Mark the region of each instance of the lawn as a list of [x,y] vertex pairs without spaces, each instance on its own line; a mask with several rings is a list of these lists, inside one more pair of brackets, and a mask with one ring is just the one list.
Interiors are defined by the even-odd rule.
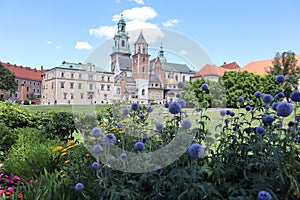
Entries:
[[34,105],[26,106],[30,112],[35,113],[33,112],[39,111],[43,112],[52,111],[56,111],[63,112],[61,111],[70,112],[81,112],[85,113],[92,112],[100,112],[106,109],[110,105],[104,104],[98,104],[94,105]]

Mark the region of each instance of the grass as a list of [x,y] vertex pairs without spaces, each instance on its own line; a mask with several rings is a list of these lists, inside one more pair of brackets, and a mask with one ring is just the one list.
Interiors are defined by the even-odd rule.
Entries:
[[92,105],[33,105],[27,106],[28,110],[33,113],[37,112],[35,111],[46,112],[50,111],[67,112],[80,112],[84,113],[91,112],[100,112],[106,109],[110,105],[104,104],[98,104],[94,105],[94,104]]

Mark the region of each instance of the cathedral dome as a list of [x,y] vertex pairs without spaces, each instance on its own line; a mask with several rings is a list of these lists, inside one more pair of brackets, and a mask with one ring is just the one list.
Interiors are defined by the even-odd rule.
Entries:
[[165,82],[165,84],[170,85],[177,85],[178,83],[176,79],[174,78],[168,78]]

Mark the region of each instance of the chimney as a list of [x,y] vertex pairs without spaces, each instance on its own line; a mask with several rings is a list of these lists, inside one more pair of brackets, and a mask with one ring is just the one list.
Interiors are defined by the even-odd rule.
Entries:
[[226,65],[226,62],[224,62],[223,65]]
[[43,71],[44,70],[42,65],[41,67],[41,71]]

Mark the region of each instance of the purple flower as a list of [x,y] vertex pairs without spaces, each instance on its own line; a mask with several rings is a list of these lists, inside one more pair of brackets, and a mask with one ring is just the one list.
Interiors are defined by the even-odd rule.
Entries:
[[294,121],[290,121],[288,124],[289,127],[294,126],[295,122]]
[[278,84],[283,83],[285,82],[285,76],[283,75],[280,75],[276,76],[276,83],[280,83]]
[[165,108],[169,108],[169,103],[167,102],[164,104]]
[[201,144],[197,143],[192,143],[194,144],[191,144],[188,150],[189,155],[193,158],[198,159],[203,157],[205,153],[205,149],[204,148]]
[[144,114],[140,114],[140,119],[142,119],[142,121],[145,117],[145,115]]
[[123,110],[123,114],[126,115],[128,115],[130,113],[130,109],[128,108],[124,108]]
[[254,95],[256,98],[260,98],[262,95],[263,94],[259,91],[256,91],[254,94]]
[[92,149],[92,151],[96,154],[101,154],[99,153],[103,152],[103,147],[99,144],[95,145]]
[[262,101],[266,104],[271,104],[273,100],[273,96],[270,94],[265,94],[262,99],[264,100]]
[[230,110],[226,110],[226,115],[230,115],[231,111]]
[[281,102],[279,103],[278,103],[276,107],[277,115],[280,116],[286,117],[290,115],[292,113],[293,109],[293,108],[292,104],[291,104],[287,102]]
[[235,116],[235,114],[232,110],[232,112],[230,112],[230,116],[233,117]]
[[249,105],[248,105],[245,107],[246,111],[249,111],[253,108]]
[[200,112],[201,110],[201,109],[198,105],[195,110],[197,111],[195,112]]
[[178,101],[178,102],[181,106],[181,108],[185,108],[186,106],[186,101],[182,99],[181,99],[179,100]]
[[93,162],[92,165],[93,170],[94,169],[98,169],[100,166],[98,162]]
[[269,124],[271,124],[274,120],[273,116],[269,115],[267,115],[263,117],[263,119],[264,123]]
[[272,109],[275,111],[276,111],[278,103],[273,103],[272,105]]
[[101,130],[98,128],[96,127],[92,129],[91,134],[93,137],[98,138],[102,135]]
[[117,125],[118,128],[123,128],[123,126],[122,122],[118,122]]
[[284,93],[282,92],[280,92],[275,95],[275,99],[280,100],[280,99],[285,97]]
[[163,126],[163,124],[162,123],[158,123],[156,124],[156,128],[158,131],[162,130]]
[[205,84],[202,84],[201,88],[204,90],[208,90],[209,88],[208,84],[204,83]]
[[152,106],[148,106],[147,109],[148,112],[152,112],[153,111],[153,107]]
[[181,105],[179,103],[175,102],[171,103],[170,102],[169,108],[169,112],[172,114],[177,114],[181,112]]
[[224,121],[226,124],[226,126],[229,122],[229,119],[225,119]]
[[109,133],[109,134],[104,135],[103,139],[102,139],[104,143],[104,144],[109,145],[115,144],[116,142],[116,138],[114,134]]
[[296,102],[300,102],[300,92],[299,91],[295,91],[291,93],[290,97],[292,101]]
[[182,121],[181,124],[182,128],[186,130],[192,127],[192,122],[190,120],[186,119]]
[[176,96],[176,98],[180,98],[181,96],[181,94],[177,93]]
[[264,134],[265,130],[262,126],[258,126],[256,129],[256,133],[260,134]]
[[226,110],[220,110],[220,114],[221,116],[225,116],[226,114]]
[[142,151],[144,148],[144,143],[140,142],[136,142],[134,146],[134,149],[138,151]]
[[184,88],[185,84],[182,82],[178,82],[178,86],[177,84],[178,88]]
[[127,159],[127,154],[124,152],[120,154],[120,158],[123,159]]
[[272,197],[269,192],[264,191],[260,191],[258,194],[257,200],[272,200]]
[[136,103],[132,103],[132,107],[131,105],[132,110],[136,110],[135,111],[139,109],[139,105]]
[[238,97],[237,101],[240,103],[244,103],[244,97],[240,96],[241,97]]
[[75,190],[78,191],[82,191],[84,189],[84,185],[81,183],[77,183],[75,186]]

